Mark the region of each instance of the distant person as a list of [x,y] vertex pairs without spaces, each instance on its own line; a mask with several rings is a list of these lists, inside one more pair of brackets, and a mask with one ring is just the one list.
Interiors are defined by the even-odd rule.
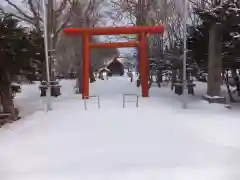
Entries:
[[130,71],[127,73],[128,77],[130,77],[130,82],[133,82],[133,73],[134,72]]

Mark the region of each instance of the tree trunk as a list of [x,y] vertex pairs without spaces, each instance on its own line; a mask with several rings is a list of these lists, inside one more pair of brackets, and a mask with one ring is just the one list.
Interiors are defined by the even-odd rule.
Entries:
[[54,72],[55,66],[54,68],[54,64],[55,64],[53,60],[54,60],[56,53],[55,55],[55,50],[57,38],[56,31],[56,20],[54,8],[54,2],[55,1],[51,0],[49,2],[48,0],[47,11],[47,17],[48,21],[47,25],[48,39],[48,43],[49,47],[48,47],[50,52],[49,55],[49,63],[50,79],[51,81],[55,81],[56,79]]
[[[144,15],[147,13],[143,10],[145,9],[146,1],[144,0],[139,0],[136,6],[136,26],[142,26],[146,25],[146,17],[148,16]],[[138,48],[137,58],[136,56],[138,63],[137,68],[137,72],[140,72],[140,63],[139,50]],[[137,40],[139,40],[138,38]]]
[[2,101],[3,111],[5,113],[10,113],[10,120],[16,120],[17,117],[16,116],[15,112],[13,99],[11,85],[11,81],[10,74],[7,72],[6,72],[3,77],[1,81],[0,82],[0,92],[2,93],[3,97],[3,103]]
[[213,24],[209,32],[209,48],[208,67],[208,74],[207,91],[207,95],[212,97],[215,96],[220,96],[221,94],[221,77],[222,61],[222,56],[221,58],[222,51],[222,46],[221,39],[222,41],[222,36],[220,28],[220,27],[217,26],[219,25]]

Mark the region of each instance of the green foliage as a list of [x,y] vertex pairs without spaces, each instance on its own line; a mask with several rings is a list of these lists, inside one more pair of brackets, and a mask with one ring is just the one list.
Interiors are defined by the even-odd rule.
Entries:
[[25,75],[34,75],[36,71],[40,66],[43,62],[44,56],[44,49],[43,38],[41,34],[38,34],[33,31],[28,31],[30,30],[19,25],[19,21],[15,19],[10,15],[6,15],[0,14],[0,71],[1,75],[6,72],[10,73],[11,77],[18,74]]
[[188,38],[188,49],[189,51],[188,56],[189,56],[191,60],[195,61],[201,69],[205,69],[207,67],[208,63],[208,43],[209,39],[208,33],[209,29],[207,25],[206,27],[206,24],[202,24],[197,27],[191,27]]

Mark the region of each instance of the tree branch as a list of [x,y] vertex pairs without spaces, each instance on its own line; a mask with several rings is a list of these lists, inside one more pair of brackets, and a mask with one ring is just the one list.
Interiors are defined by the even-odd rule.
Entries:
[[[11,0],[3,0],[6,2],[15,9],[23,16],[30,21],[34,21],[34,18],[29,16],[25,13],[24,14],[23,10],[18,7],[18,6],[11,2]],[[31,24],[33,24],[32,22]]]
[[36,20],[42,20],[40,17],[40,16],[39,12],[37,12],[33,4],[33,0],[28,0],[28,4],[30,8],[30,11],[33,13],[35,21]]
[[55,12],[55,14],[57,18],[60,17],[61,13],[62,15],[62,10],[63,12],[66,8],[69,1],[70,0],[62,0],[61,5],[59,7]]

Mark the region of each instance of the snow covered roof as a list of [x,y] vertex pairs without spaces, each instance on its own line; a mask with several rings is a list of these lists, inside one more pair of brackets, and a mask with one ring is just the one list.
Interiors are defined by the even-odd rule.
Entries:
[[112,59],[105,64],[107,66],[112,63],[112,62],[116,60],[120,62],[122,64],[124,64],[125,59],[123,58],[114,58]]
[[104,67],[105,68],[101,68],[97,71],[99,72],[103,71],[107,71],[110,72],[110,70],[108,68]]

